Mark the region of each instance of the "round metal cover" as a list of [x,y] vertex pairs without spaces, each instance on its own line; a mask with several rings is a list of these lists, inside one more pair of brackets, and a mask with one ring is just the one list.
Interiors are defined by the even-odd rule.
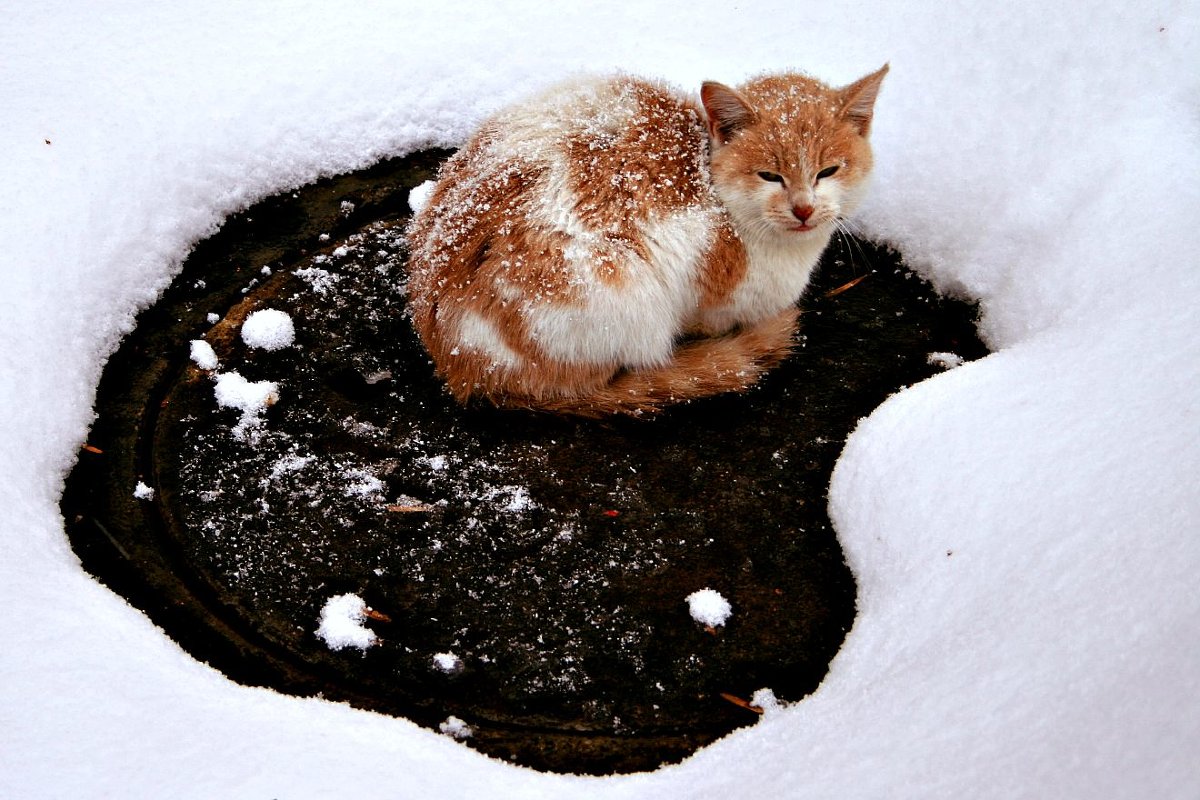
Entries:
[[[409,189],[432,176],[445,151],[397,159],[274,197],[234,217],[192,253],[179,276],[106,367],[97,402],[98,419],[62,502],[72,541],[87,568],[143,610],[189,651],[241,681],[400,715],[456,736],[485,753],[541,769],[589,773],[628,772],[674,761],[757,717],[753,693],[767,687],[782,701],[797,701],[819,684],[854,618],[855,586],[827,517],[825,495],[832,466],[854,424],[890,393],[936,372],[930,353],[979,357],[971,308],[938,297],[887,251],[844,235],[836,238],[806,299],[796,354],[752,391],[693,402],[649,419],[580,420],[454,404],[438,381],[405,316],[404,228]],[[373,644],[334,649],[316,633],[327,602],[352,594],[373,611],[362,622]],[[295,342],[276,350],[248,347],[239,333],[248,315],[264,308],[285,312],[294,324]],[[275,400],[259,414],[219,405],[216,380],[235,373],[246,384],[275,384]],[[686,597],[709,587],[732,604],[726,624],[711,628],[691,619]],[[211,347],[220,365],[204,370],[190,357],[196,339]]]

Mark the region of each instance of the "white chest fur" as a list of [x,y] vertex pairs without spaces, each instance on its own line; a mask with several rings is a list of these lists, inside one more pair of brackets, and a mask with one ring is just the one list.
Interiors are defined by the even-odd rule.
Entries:
[[701,322],[711,330],[726,330],[738,325],[752,324],[777,314],[800,299],[831,236],[830,225],[811,231],[786,238],[775,236],[748,239],[744,241],[748,257],[748,267],[746,275],[733,292],[727,304],[701,313]]

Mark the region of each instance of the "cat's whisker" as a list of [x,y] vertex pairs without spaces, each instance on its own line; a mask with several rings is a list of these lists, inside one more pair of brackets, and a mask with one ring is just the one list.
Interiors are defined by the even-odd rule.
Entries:
[[846,244],[847,250],[852,268],[855,267],[854,260],[854,251],[857,250],[863,261],[865,268],[869,270],[873,267],[869,256],[855,234],[851,229],[852,224],[843,218],[835,218],[834,222],[837,232]]

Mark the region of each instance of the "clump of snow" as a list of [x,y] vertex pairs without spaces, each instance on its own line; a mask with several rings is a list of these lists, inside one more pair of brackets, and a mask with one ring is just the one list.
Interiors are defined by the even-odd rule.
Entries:
[[964,359],[960,356],[951,352],[934,352],[927,355],[927,362],[931,365],[939,367],[943,369],[952,369],[960,366],[964,363]]
[[295,339],[295,328],[291,316],[285,312],[274,309],[263,309],[251,313],[243,323],[241,330],[241,338],[249,347],[275,351],[291,346]]
[[214,312],[209,312],[206,316],[206,321],[210,324],[215,324],[220,321],[220,315]]
[[341,650],[348,647],[353,647],[364,651],[377,642],[377,636],[363,625],[366,615],[367,607],[364,600],[352,593],[348,593],[332,597],[325,603],[320,613],[319,624],[316,634],[332,650]]
[[443,722],[439,724],[439,730],[444,734],[450,736],[455,739],[461,740],[469,738],[473,735],[473,730],[466,722],[455,716],[451,715]]
[[763,688],[754,692],[750,700],[751,705],[760,709],[766,714],[771,714],[781,709],[783,705],[770,688]]
[[154,499],[155,495],[155,490],[142,481],[138,481],[134,490],[133,495],[136,499],[150,501]]
[[234,370],[217,376],[214,388],[215,397],[219,406],[236,409],[242,412],[241,419],[234,428],[235,438],[243,439],[247,431],[261,424],[263,413],[279,399],[279,387],[276,382],[266,381],[250,382]]
[[342,275],[317,267],[308,267],[295,270],[293,274],[305,281],[317,295],[325,295],[342,279]]
[[208,342],[200,339],[190,341],[190,359],[201,369],[211,371],[219,368],[219,361],[214,350]]
[[409,207],[414,215],[420,213],[426,206],[437,183],[431,179],[422,183],[410,190],[408,198]]
[[463,662],[455,653],[446,652],[433,655],[432,660],[437,669],[445,673],[450,674],[460,671],[463,666]]
[[377,498],[382,494],[385,487],[383,481],[371,473],[359,468],[347,469],[345,476],[346,480],[345,491],[347,496],[359,497],[364,499]]
[[692,618],[698,622],[710,627],[723,626],[732,614],[732,608],[729,602],[718,592],[710,588],[706,588],[692,593],[686,598]]

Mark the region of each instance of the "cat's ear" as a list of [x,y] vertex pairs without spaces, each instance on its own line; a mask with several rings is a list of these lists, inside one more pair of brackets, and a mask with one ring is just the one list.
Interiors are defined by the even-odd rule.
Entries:
[[720,83],[710,81],[702,83],[701,100],[707,114],[709,131],[714,141],[724,145],[739,130],[757,121],[757,115],[747,100],[735,90]]
[[874,105],[882,80],[890,68],[886,63],[881,69],[840,90],[843,118],[854,124],[860,135],[867,136],[872,122]]

